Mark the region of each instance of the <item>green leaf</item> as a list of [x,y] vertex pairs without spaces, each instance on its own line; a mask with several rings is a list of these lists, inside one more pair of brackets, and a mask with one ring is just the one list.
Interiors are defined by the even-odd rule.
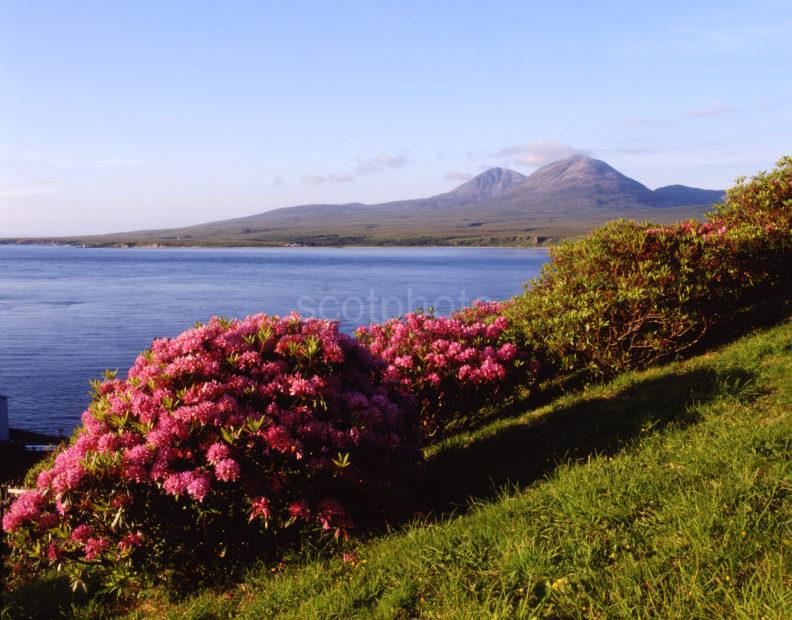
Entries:
[[345,468],[352,464],[351,463],[349,457],[349,452],[342,455],[339,451],[337,459],[333,459],[333,463],[340,468]]
[[117,526],[118,526],[122,519],[123,511],[123,507],[119,507],[119,508],[110,526],[111,530],[115,530]]

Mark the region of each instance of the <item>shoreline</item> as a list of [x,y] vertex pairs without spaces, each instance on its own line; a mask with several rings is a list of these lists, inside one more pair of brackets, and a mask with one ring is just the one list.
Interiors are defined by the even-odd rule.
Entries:
[[564,238],[550,242],[545,245],[516,245],[512,244],[494,245],[455,245],[447,244],[443,245],[433,244],[359,244],[308,245],[304,244],[254,245],[194,245],[146,244],[123,243],[113,244],[88,244],[77,242],[55,241],[23,241],[0,239],[0,246],[72,247],[82,249],[144,249],[148,250],[209,249],[238,249],[242,250],[259,249],[336,249],[340,250],[353,248],[358,249],[495,249],[547,250],[568,238]]

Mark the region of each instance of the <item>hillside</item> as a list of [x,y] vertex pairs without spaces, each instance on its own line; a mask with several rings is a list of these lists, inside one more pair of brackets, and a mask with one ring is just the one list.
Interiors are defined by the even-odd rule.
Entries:
[[583,234],[606,221],[621,217],[667,223],[691,217],[700,218],[712,204],[723,197],[723,192],[673,185],[653,191],[601,161],[580,154],[540,168],[528,177],[504,168],[492,168],[448,192],[429,197],[370,205],[360,203],[306,205],[277,209],[249,216],[174,229],[139,231],[98,236],[76,237],[57,240],[91,245],[136,244],[188,245],[279,245],[292,243],[316,245],[368,244],[379,245],[403,244],[410,245],[442,244],[453,245],[513,244],[522,245],[544,244],[559,238]]
[[[791,571],[787,560],[790,510],[790,435],[792,431],[792,321],[748,336],[721,349],[643,372],[627,373],[604,385],[567,393],[541,406],[504,409],[502,418],[479,430],[455,436],[431,450],[423,504],[426,518],[352,547],[346,561],[327,558],[320,550],[308,549],[287,560],[284,568],[251,570],[241,583],[220,584],[180,601],[170,601],[162,590],[145,590],[130,617],[453,617],[724,617],[779,618],[792,616],[792,604],[787,586]],[[104,602],[69,597],[60,576],[37,582],[3,599],[8,617],[53,617],[76,601],[68,615],[91,618],[108,612]]]

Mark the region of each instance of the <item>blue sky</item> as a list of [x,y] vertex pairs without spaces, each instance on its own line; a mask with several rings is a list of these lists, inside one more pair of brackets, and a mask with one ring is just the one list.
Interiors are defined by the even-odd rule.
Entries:
[[489,166],[506,166],[527,174],[543,163],[579,151],[594,155],[652,187],[674,183],[716,188],[728,186],[735,177],[771,167],[780,155],[792,153],[792,2],[410,2],[271,2],[215,1],[121,2],[0,0],[0,236],[90,233],[192,224],[308,202],[373,202],[423,196],[447,190]]

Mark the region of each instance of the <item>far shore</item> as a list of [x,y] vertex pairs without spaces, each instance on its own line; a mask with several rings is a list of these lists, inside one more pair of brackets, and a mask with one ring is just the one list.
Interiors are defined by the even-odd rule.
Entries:
[[574,237],[564,237],[538,245],[508,244],[493,245],[461,244],[300,244],[289,243],[279,244],[250,244],[246,245],[230,244],[180,244],[123,242],[115,243],[88,243],[73,241],[67,241],[40,239],[0,239],[0,245],[19,246],[70,247],[90,249],[148,249],[152,250],[167,249],[322,249],[345,249],[349,248],[372,249],[406,249],[429,248],[478,249],[525,249],[544,250]]

